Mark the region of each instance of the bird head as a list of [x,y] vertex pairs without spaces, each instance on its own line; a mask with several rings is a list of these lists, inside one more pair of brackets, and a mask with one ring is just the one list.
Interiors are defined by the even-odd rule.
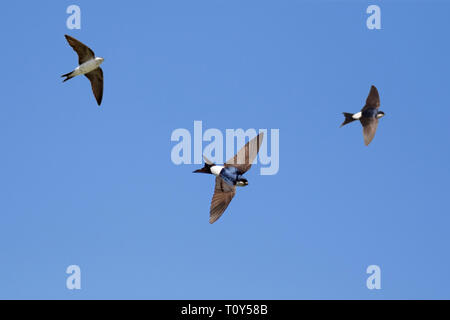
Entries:
[[242,186],[247,186],[248,184],[248,183],[247,179],[243,178],[241,178],[237,181],[236,185],[239,186],[244,187]]

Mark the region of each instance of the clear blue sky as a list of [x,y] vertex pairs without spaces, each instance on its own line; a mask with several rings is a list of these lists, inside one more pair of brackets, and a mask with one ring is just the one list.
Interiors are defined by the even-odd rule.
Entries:
[[[27,1],[5,2],[0,13],[1,49],[0,168],[0,298],[117,299],[393,299],[450,298],[449,122],[450,52],[448,15],[450,3],[442,1],[192,1]],[[280,169],[277,175],[261,176],[257,165],[246,174],[250,186],[240,189],[224,216],[213,226],[208,221],[214,177],[192,174],[197,165],[174,165],[170,159],[172,130],[179,128],[193,129],[194,120],[202,120],[205,128],[270,128],[280,129]],[[79,77],[62,84],[60,75],[74,69],[78,59],[63,37],[67,33],[91,46],[97,55],[104,57],[105,86],[102,107],[97,107],[88,80]],[[359,123],[340,128],[343,111],[356,112],[362,107],[372,83],[379,88],[382,109],[386,113],[370,146],[365,148]],[[80,265],[82,274],[82,290],[72,292],[65,288],[67,265]],[[372,3],[381,6],[382,31],[366,29],[366,7]],[[77,3],[82,9],[82,30],[66,29],[66,7]],[[382,267],[381,291],[366,289],[366,267],[373,264]]]

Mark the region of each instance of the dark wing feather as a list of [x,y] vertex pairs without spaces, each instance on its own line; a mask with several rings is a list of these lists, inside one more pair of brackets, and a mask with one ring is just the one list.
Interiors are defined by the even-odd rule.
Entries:
[[209,221],[211,224],[218,220],[224,212],[235,195],[236,187],[228,185],[220,176],[216,176],[215,191],[211,202],[210,211],[210,217]]
[[250,169],[252,164],[258,153],[264,137],[264,132],[261,132],[260,134],[251,140],[231,159],[226,162],[225,166],[235,166],[242,175]]
[[375,135],[377,129],[378,123],[378,119],[376,118],[361,118],[360,120],[363,127],[363,130],[364,142],[367,147],[373,139]]
[[372,85],[368,96],[366,100],[366,104],[363,110],[367,108],[379,108],[380,106],[380,100],[378,91],[376,87]]
[[79,63],[80,65],[85,62],[94,58],[95,58],[95,55],[93,51],[87,46],[81,42],[71,36],[65,35],[65,37],[69,44],[74,50],[78,55],[79,59]]
[[102,101],[103,91],[103,72],[101,68],[100,67],[84,75],[90,80],[91,84],[92,90],[97,101],[98,105],[100,105]]

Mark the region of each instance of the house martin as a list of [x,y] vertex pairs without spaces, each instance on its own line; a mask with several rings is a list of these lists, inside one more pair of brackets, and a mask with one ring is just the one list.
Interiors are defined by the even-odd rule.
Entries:
[[205,157],[205,164],[203,168],[194,171],[194,173],[201,173],[212,174],[216,177],[214,194],[211,202],[210,211],[210,217],[209,222],[212,224],[220,218],[233,198],[236,192],[236,186],[242,187],[248,185],[248,181],[243,176],[250,168],[259,151],[264,135],[264,131],[251,140],[232,158],[227,161],[223,166],[214,164]]
[[372,85],[364,107],[362,108],[360,112],[353,114],[344,112],[345,119],[341,126],[341,127],[347,124],[356,120],[360,120],[363,127],[364,142],[367,147],[373,139],[375,135],[377,129],[378,123],[378,119],[382,118],[385,115],[383,111],[379,111],[380,104],[380,100],[378,91],[376,87]]
[[103,90],[103,70],[99,67],[101,63],[103,63],[104,59],[100,57],[96,57],[93,51],[87,46],[81,42],[71,36],[65,35],[65,37],[70,45],[78,55],[79,59],[79,66],[72,71],[66,74],[62,75],[62,77],[67,77],[62,81],[64,82],[78,75],[84,75],[90,80],[93,93],[99,106],[102,102]]

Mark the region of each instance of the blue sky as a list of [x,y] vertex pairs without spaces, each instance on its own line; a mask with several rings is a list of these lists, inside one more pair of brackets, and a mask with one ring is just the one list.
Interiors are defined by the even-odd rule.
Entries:
[[[449,91],[450,55],[448,14],[450,3],[442,1],[192,1],[145,1],[113,2],[109,1],[9,2],[2,5],[0,16],[2,39],[0,142],[3,151],[0,160],[0,298],[47,299],[449,299],[450,273],[449,236]],[[193,131],[194,120],[201,120],[205,129],[264,128],[280,130],[280,169],[277,175],[260,176],[258,164],[246,174],[250,186],[240,189],[223,217],[213,225],[208,224],[209,206],[215,180],[211,176],[191,174],[199,165],[174,165],[170,159],[172,131],[180,127]],[[61,84],[60,75],[74,69],[78,59],[63,37],[67,33],[92,47],[97,55],[104,57],[105,86],[102,107],[97,107],[88,81],[80,77]],[[384,116],[371,146],[364,147],[361,126],[357,123],[339,129],[343,111],[356,112],[363,106],[372,83],[379,89]],[[73,264],[81,266],[82,290],[66,290],[66,267]],[[81,30],[66,29],[66,8],[72,4],[80,5],[82,14]],[[381,266],[381,290],[366,289],[366,268],[373,264]],[[380,5],[382,30],[368,30],[366,8],[371,4]]]

